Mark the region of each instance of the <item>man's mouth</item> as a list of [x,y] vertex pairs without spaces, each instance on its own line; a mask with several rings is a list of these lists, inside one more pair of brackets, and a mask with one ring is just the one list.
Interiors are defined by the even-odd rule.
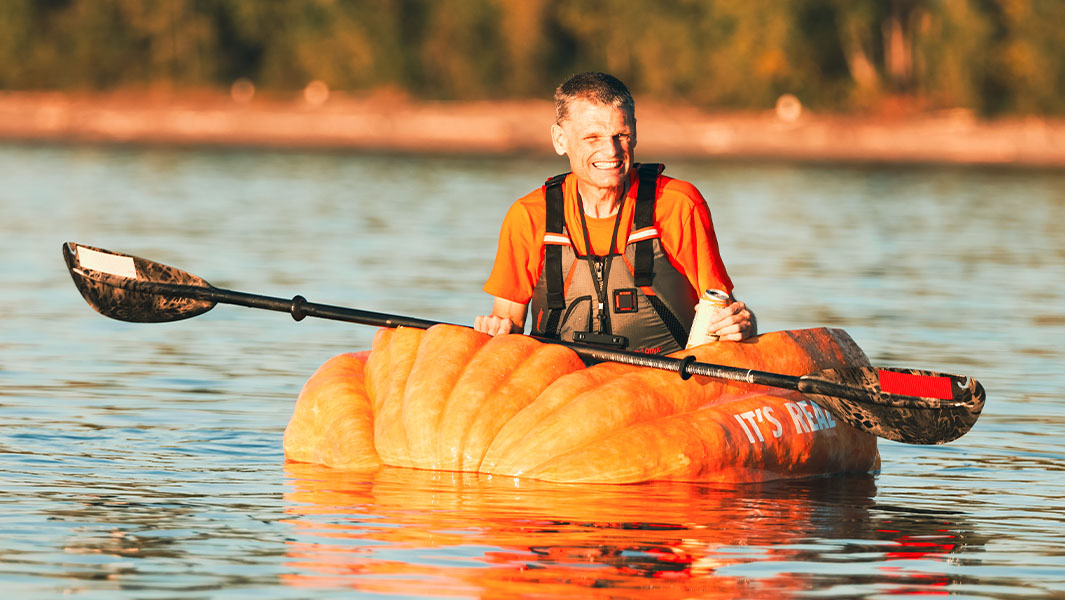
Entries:
[[591,164],[597,169],[608,170],[612,170],[620,168],[622,165],[622,160],[613,160],[611,161],[596,161]]

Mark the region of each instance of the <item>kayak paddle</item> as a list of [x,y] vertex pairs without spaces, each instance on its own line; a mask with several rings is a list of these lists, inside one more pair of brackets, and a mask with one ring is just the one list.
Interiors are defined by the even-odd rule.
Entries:
[[[914,369],[863,367],[823,370],[800,377],[700,362],[692,356],[677,358],[602,348],[537,337],[540,341],[565,345],[583,359],[614,362],[673,371],[685,379],[698,375],[798,391],[852,427],[892,440],[915,444],[943,444],[967,433],[979,417],[986,397],[982,385],[974,378]],[[198,316],[220,303],[287,312],[297,321],[308,316],[390,328],[400,326],[425,329],[441,322],[313,303],[298,295],[290,300],[216,288],[198,276],[142,258],[69,242],[63,245],[63,255],[75,284],[86,301],[98,312],[113,319],[132,322],[169,322]]]

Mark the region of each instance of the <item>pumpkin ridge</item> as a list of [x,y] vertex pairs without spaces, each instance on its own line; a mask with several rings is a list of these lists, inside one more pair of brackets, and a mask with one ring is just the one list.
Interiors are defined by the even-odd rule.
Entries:
[[[598,449],[587,445],[559,455],[538,466],[539,471],[533,470],[528,473],[530,477],[552,481],[572,483],[600,483],[623,484],[636,483],[653,479],[668,479],[669,475],[683,473],[693,463],[704,461],[708,453],[707,445],[703,440],[703,433],[695,423],[687,421],[673,421],[674,414],[650,421],[634,423],[607,436],[600,440],[600,449],[612,454],[613,460],[596,462],[592,464],[606,464],[613,468],[609,471],[588,469],[585,465],[589,464],[588,455]],[[645,446],[657,447],[663,445],[662,424],[667,421],[670,425],[669,432],[685,434],[681,436],[671,436],[685,442],[683,451],[678,454],[676,464],[663,470],[648,468],[647,453],[641,453],[642,460],[625,460],[625,456],[616,453],[620,445],[616,440],[635,437],[645,441]],[[637,435],[641,430],[652,434],[652,439]],[[633,450],[640,450],[644,447],[632,447]]]
[[441,465],[437,442],[441,435],[440,427],[446,405],[463,375],[468,372],[473,359],[492,337],[468,328],[449,325],[436,325],[427,329],[419,344],[403,395],[400,416],[406,440],[407,458],[415,468],[439,469]]
[[[676,404],[668,394],[659,389],[652,387],[636,392],[628,377],[622,377],[591,389],[573,398],[562,406],[549,418],[536,425],[523,440],[523,446],[518,456],[511,456],[497,464],[494,471],[509,475],[526,475],[557,456],[597,443],[614,432],[639,421],[647,414],[671,413]],[[586,415],[597,408],[606,408],[607,412],[601,410],[591,422],[586,418],[582,423],[578,418],[582,413]]]
[[[390,329],[380,328],[375,335],[365,365],[367,392],[370,398],[375,420],[380,411],[381,405],[387,394],[387,387],[390,382],[386,380],[378,384],[373,374],[380,371],[381,365],[387,364],[390,351],[390,343],[394,332]],[[377,401],[379,396],[381,400]]]
[[[543,345],[536,341],[537,346],[532,347],[531,351],[525,353],[519,362],[512,366],[505,375],[494,382],[491,388],[486,389],[483,398],[490,402],[496,397],[498,392],[510,382],[522,367],[529,362],[534,353],[538,352]],[[473,413],[466,427],[462,429],[460,434],[453,442],[458,455],[460,470],[465,463],[464,457],[469,437],[478,418],[484,411]],[[458,378],[450,394],[444,409],[441,413],[441,425],[446,417],[448,409],[452,407],[452,396],[456,392],[465,375],[465,369],[463,375]],[[490,346],[485,343],[467,364],[467,369],[477,361],[478,355]],[[480,457],[476,460],[478,469],[484,454],[487,449],[487,445],[483,450]],[[495,351],[494,347],[488,351]]]
[[382,375],[388,380],[394,382],[387,390],[386,397],[380,400],[381,406],[380,414],[374,423],[374,437],[375,447],[383,463],[395,466],[413,467],[407,448],[406,432],[403,426],[402,415],[403,401],[410,373],[414,363],[415,352],[425,334],[425,330],[411,328],[397,327],[390,339],[390,343],[389,360],[382,368],[388,367],[388,372]]
[[[462,468],[479,473],[489,449],[505,426],[518,414],[537,399],[540,394],[560,378],[586,367],[573,351],[565,347],[536,341],[535,346],[493,391],[493,398],[504,398],[505,402],[497,403],[499,411],[481,411],[475,414],[463,437]],[[527,381],[531,375],[534,382]],[[508,410],[510,414],[500,414]]]
[[301,390],[290,421],[284,432],[283,447],[286,460],[291,461],[325,464],[346,468],[367,469],[379,466],[380,462],[373,445],[373,421],[372,406],[365,387],[365,365],[368,351],[353,353],[343,353],[330,358],[310,377]]
[[479,466],[479,471],[495,473],[501,462],[512,460],[515,452],[523,451],[525,441],[542,422],[550,418],[575,398],[591,390],[600,385],[613,374],[627,371],[631,367],[614,363],[605,363],[567,373],[559,377],[539,393],[535,399],[512,416],[500,429],[487,448]]

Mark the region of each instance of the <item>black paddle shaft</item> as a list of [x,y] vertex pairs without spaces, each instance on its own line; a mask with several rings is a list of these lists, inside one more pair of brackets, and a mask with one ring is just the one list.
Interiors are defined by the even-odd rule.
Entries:
[[[116,283],[128,291],[159,294],[289,313],[297,322],[308,316],[332,320],[392,328],[399,326],[426,329],[442,322],[310,302],[299,294],[290,299],[266,296],[208,286],[176,284],[127,279]],[[797,390],[801,378],[768,372],[695,362],[695,357],[674,358],[620,350],[608,349],[545,338],[536,337],[543,342],[564,344],[586,360],[615,362],[637,366],[655,368],[677,372],[684,379],[698,375]]]
[[290,299],[266,296],[208,286],[200,286],[133,280],[126,280],[120,285],[125,289],[136,292],[153,293],[270,310],[289,313],[295,321],[299,321],[308,316],[338,321],[392,328],[400,326],[415,328],[426,329],[441,322],[310,302],[301,295],[297,295]]
[[[300,295],[287,299],[218,288],[209,284],[191,285],[108,277],[108,284],[136,294],[160,295],[265,309],[290,314],[297,322],[308,316],[332,320],[390,328],[399,326],[426,329],[443,322],[310,302]],[[770,372],[698,362],[693,355],[679,358],[597,347],[583,344],[533,336],[541,342],[565,345],[586,361],[612,362],[677,372],[684,380],[696,375],[799,391],[805,394],[825,395],[865,402],[870,402],[869,389],[808,377],[793,376]],[[881,394],[889,399],[893,396]]]
[[601,348],[537,337],[539,341],[562,343],[576,352],[582,358],[600,361],[617,362],[637,366],[654,368],[677,372],[684,380],[694,375],[698,375],[797,390],[801,378],[769,372],[697,362],[693,355],[680,358]]

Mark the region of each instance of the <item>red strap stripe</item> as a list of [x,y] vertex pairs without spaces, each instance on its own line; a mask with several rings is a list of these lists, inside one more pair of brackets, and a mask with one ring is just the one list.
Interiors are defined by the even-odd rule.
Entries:
[[884,370],[878,370],[881,391],[892,394],[949,400],[953,399],[952,382],[951,377],[920,375]]

